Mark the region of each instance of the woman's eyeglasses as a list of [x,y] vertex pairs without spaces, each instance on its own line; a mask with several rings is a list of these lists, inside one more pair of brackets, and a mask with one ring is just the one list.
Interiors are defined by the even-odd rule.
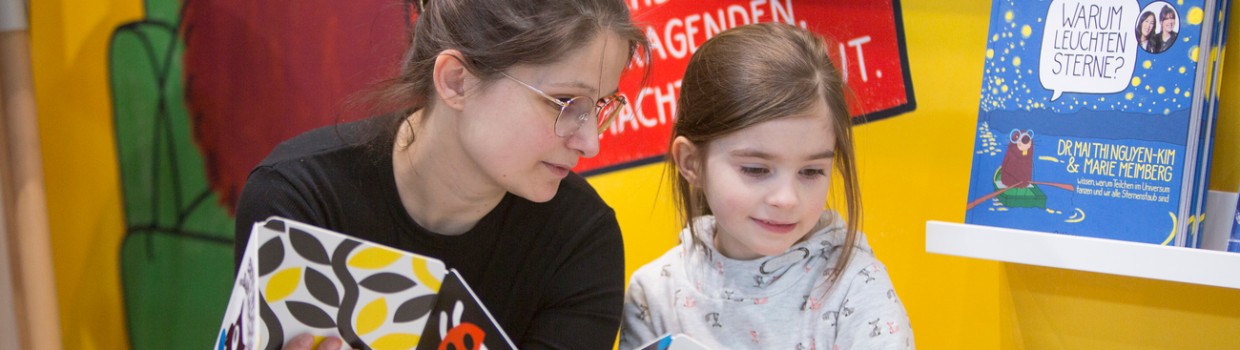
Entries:
[[501,71],[503,76],[516,82],[536,93],[560,108],[554,126],[554,131],[557,136],[566,138],[574,135],[583,125],[590,124],[595,125],[599,134],[606,130],[620,110],[627,104],[626,98],[618,93],[595,101],[585,96],[578,96],[566,99],[553,97],[535,87]]

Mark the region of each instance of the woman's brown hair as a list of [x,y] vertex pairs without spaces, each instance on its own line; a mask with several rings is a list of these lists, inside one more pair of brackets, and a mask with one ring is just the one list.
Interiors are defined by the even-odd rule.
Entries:
[[[852,123],[846,100],[846,87],[840,73],[828,56],[827,45],[821,37],[804,29],[781,23],[760,23],[729,29],[706,41],[691,57],[682,82],[671,140],[683,136],[698,147],[697,157],[705,157],[711,141],[756,124],[797,114],[808,110],[820,101],[825,103],[832,119],[835,136],[834,168],[842,177],[846,206],[846,239],[841,251],[842,255],[828,276],[828,281],[836,281],[849,262],[858,235],[862,212],[851,128]],[[668,167],[680,220],[695,233],[694,218],[712,214],[703,191],[681,176],[669,154]],[[706,245],[694,234],[694,245]]]
[[436,56],[448,49],[460,51],[465,67],[485,84],[498,79],[500,73],[515,65],[536,65],[553,63],[579,48],[604,30],[611,30],[628,41],[630,59],[636,52],[649,56],[649,44],[644,32],[632,23],[628,8],[622,0],[417,0],[419,13],[412,29],[412,42],[403,59],[400,75],[379,84],[361,98],[363,103],[369,105],[371,114],[395,114],[387,122],[379,123],[377,133],[370,141],[373,146],[392,143],[398,126],[415,110],[431,108],[432,97],[435,93],[432,77]]

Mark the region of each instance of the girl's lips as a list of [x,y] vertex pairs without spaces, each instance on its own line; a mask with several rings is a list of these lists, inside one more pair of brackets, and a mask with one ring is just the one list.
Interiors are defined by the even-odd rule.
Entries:
[[769,231],[776,233],[783,234],[791,232],[796,227],[796,223],[782,224],[764,220],[756,219],[751,219],[761,227]]

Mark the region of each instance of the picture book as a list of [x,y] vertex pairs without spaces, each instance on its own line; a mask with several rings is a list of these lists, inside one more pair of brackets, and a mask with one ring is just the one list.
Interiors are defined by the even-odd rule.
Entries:
[[[1204,111],[1202,118],[1203,131],[1200,135],[1200,141],[1208,145],[1213,144],[1215,132],[1214,126],[1218,119],[1219,100],[1218,95],[1221,84],[1223,61],[1223,54],[1228,34],[1229,16],[1231,5],[1231,0],[1217,0],[1216,6],[1218,15],[1213,17],[1214,25],[1211,47],[1208,51],[1207,76],[1208,74]],[[1202,247],[1206,214],[1206,195],[1209,191],[1209,176],[1211,167],[1210,160],[1212,147],[1198,147],[1198,162],[1203,166],[1198,172],[1197,178],[1193,180],[1194,184],[1193,193],[1196,197],[1191,205],[1194,216],[1190,218],[1190,229],[1185,246],[1198,248]]]
[[696,340],[684,334],[667,334],[634,350],[710,350],[708,348]]
[[438,349],[453,346],[457,349],[516,349],[514,345],[457,272],[448,268],[439,260],[387,247],[288,219],[273,217],[254,225],[214,349],[279,349],[292,337],[307,333],[314,335],[317,341],[329,336],[342,338],[345,349]]
[[966,210],[966,223],[1168,245],[1193,246],[1201,217],[1214,107],[1210,95],[1216,91],[1219,65],[1212,65],[1212,52],[1221,46],[1226,13],[1219,11],[1226,6],[1213,0],[1162,1],[1040,0],[1025,1],[995,0],[992,7]]
[[1240,253],[1240,200],[1237,200],[1236,208],[1233,216],[1230,221],[1232,225],[1229,238],[1227,242],[1226,250],[1230,252],[1235,252]]

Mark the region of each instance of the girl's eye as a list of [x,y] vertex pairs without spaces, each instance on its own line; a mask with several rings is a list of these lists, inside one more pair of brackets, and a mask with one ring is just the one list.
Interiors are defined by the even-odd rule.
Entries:
[[823,169],[803,169],[805,170],[801,170],[801,175],[806,177],[810,177],[825,176],[825,170]]
[[753,167],[742,166],[740,169],[742,173],[747,175],[754,176],[759,176],[769,174],[770,170],[766,168],[757,167]]

